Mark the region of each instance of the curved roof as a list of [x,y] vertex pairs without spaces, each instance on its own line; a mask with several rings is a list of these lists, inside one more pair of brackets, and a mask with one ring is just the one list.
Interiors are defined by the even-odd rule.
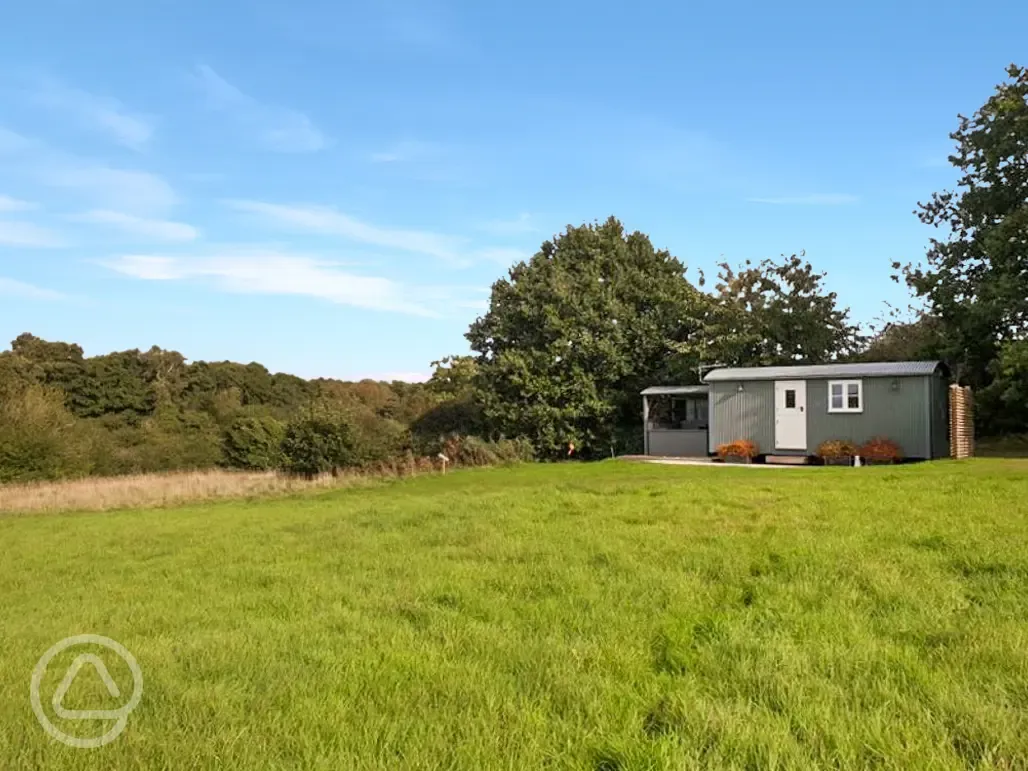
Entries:
[[707,382],[770,380],[834,378],[921,376],[933,375],[941,366],[945,372],[945,365],[939,361],[909,361],[905,362],[860,362],[856,363],[788,366],[720,368],[709,371],[703,379]]

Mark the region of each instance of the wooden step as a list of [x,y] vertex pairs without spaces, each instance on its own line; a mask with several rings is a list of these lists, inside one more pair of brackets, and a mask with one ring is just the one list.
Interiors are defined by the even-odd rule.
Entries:
[[771,465],[808,465],[810,461],[809,457],[804,455],[767,455],[765,458],[765,463]]

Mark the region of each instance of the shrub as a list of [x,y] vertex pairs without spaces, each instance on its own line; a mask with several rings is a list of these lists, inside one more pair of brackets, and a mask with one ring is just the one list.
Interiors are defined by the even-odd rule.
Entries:
[[509,463],[530,462],[535,459],[534,449],[530,441],[524,438],[516,439],[502,439],[492,444],[495,453],[501,462]]
[[414,469],[415,473],[429,473],[435,471],[435,464],[432,458],[421,456],[415,458],[414,465]]
[[446,438],[442,443],[439,449],[449,460],[452,464],[462,466],[487,466],[508,463],[526,462],[534,459],[534,449],[527,439],[502,440],[491,442],[476,436],[460,436],[454,435]]
[[357,464],[358,460],[354,445],[354,435],[350,426],[342,416],[312,413],[291,421],[288,425],[281,445],[283,469],[289,473],[300,474],[310,478],[327,471],[337,473],[339,469]]
[[858,446],[853,443],[846,440],[828,440],[819,445],[816,452],[817,456],[824,459],[831,458],[840,458],[851,457],[857,455],[859,451]]
[[403,456],[410,447],[410,433],[407,428],[395,420],[381,417],[367,411],[351,412],[346,419],[353,429],[353,444],[357,462],[363,466],[371,466],[379,462],[387,461]]
[[465,466],[487,466],[499,463],[499,458],[488,442],[477,437],[470,436],[466,437],[455,436],[448,439],[443,445],[442,451],[453,464]]
[[883,437],[875,437],[870,440],[861,446],[859,450],[859,455],[870,460],[885,461],[890,461],[894,462],[902,459],[902,451],[899,445],[891,440]]
[[171,405],[159,407],[153,416],[143,420],[135,434],[135,444],[128,450],[127,459],[133,471],[146,472],[208,468],[218,465],[223,458],[221,436],[215,421],[205,413],[183,411]]
[[749,440],[744,439],[725,444],[720,445],[716,448],[716,452],[722,460],[729,456],[733,456],[744,457],[752,459],[759,454],[759,450],[756,444]]
[[285,425],[271,416],[244,416],[236,417],[224,432],[223,439],[223,451],[226,465],[235,468],[255,470],[267,470],[279,467],[282,460],[281,447],[285,432]]
[[34,385],[24,389],[17,397],[0,400],[0,483],[48,480],[80,476],[89,472],[89,466],[83,432],[72,415],[64,406],[64,394],[55,389]]
[[411,423],[411,431],[418,451],[434,454],[440,452],[439,448],[446,437],[456,435],[475,435],[483,432],[485,428],[480,405],[469,396],[441,402],[433,406]]

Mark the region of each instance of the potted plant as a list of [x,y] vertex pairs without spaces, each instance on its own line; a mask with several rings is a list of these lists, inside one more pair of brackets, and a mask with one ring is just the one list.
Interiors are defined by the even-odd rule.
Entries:
[[833,465],[850,466],[853,462],[853,457],[859,453],[859,448],[853,443],[846,440],[828,440],[820,444],[816,453],[825,465]]
[[874,437],[859,448],[859,454],[864,462],[870,465],[888,465],[898,462],[902,457],[902,451],[898,444],[884,437]]
[[757,445],[749,440],[739,440],[718,446],[716,450],[717,454],[722,461],[728,463],[742,463],[746,464],[751,463],[759,453]]

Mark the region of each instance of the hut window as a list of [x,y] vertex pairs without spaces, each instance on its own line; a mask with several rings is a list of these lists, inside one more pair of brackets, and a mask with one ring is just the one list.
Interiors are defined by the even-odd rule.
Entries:
[[847,413],[858,413],[863,411],[862,380],[839,380],[828,382],[828,412]]

